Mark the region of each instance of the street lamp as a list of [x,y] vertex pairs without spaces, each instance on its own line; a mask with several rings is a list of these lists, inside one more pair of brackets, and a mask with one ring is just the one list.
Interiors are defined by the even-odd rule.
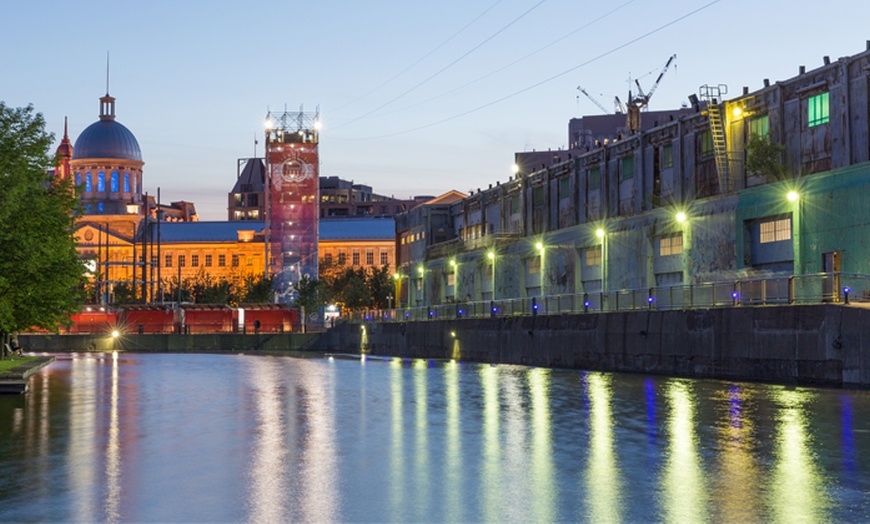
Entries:
[[545,297],[545,260],[544,256],[545,252],[545,245],[541,242],[537,242],[535,246],[540,254],[540,271],[539,273],[541,294],[542,298]]
[[596,236],[601,242],[601,271],[600,269],[601,277],[601,292],[607,292],[607,250],[606,233],[605,229],[598,227],[595,232]]
[[400,304],[401,290],[401,274],[397,272],[393,274],[393,278],[395,282],[395,290],[396,306],[396,310],[401,308]]
[[495,274],[495,255],[494,251],[488,251],[487,256],[491,262],[491,300],[495,300],[496,297],[495,292],[496,277]]
[[457,263],[455,259],[450,259],[449,264],[452,269],[453,273],[453,293],[454,301],[459,301],[458,284],[458,276]]

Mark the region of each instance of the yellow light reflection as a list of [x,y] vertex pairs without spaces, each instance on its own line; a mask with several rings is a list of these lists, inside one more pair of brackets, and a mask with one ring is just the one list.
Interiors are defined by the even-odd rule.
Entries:
[[459,380],[459,366],[457,362],[451,361],[444,366],[444,374],[446,405],[446,429],[445,474],[444,481],[446,488],[445,492],[446,496],[444,517],[446,521],[456,522],[465,520],[460,513],[463,506],[461,500],[464,494],[461,490],[463,467],[461,456],[461,434]]
[[514,452],[510,450],[526,450],[530,444],[527,440],[528,425],[526,408],[524,404],[523,393],[516,373],[506,373],[503,378],[505,411],[504,420],[505,427],[502,433],[505,439],[504,447],[506,451],[503,455],[504,466],[503,479],[510,479],[502,485],[501,493],[502,497],[501,507],[504,517],[500,520],[517,522],[534,520],[530,514],[529,497],[532,487],[532,480],[529,475],[529,461],[526,451]]
[[404,467],[405,454],[404,443],[404,386],[403,382],[404,374],[401,358],[394,358],[389,362],[390,376],[391,418],[390,466],[391,470],[389,487],[391,511],[393,512],[393,521],[399,521],[404,514],[406,501]]
[[621,482],[614,447],[613,424],[611,408],[611,376],[600,373],[591,373],[587,376],[590,407],[590,434],[588,468],[586,475],[587,494],[589,505],[588,522],[616,522],[620,521],[621,495]]
[[483,434],[482,483],[481,504],[484,522],[495,522],[500,520],[500,512],[502,508],[501,493],[499,486],[501,475],[501,446],[499,430],[500,410],[498,376],[498,368],[491,366],[480,366],[479,371],[483,400]]
[[763,490],[759,482],[764,474],[758,467],[755,455],[754,417],[747,411],[752,401],[752,395],[740,386],[732,384],[728,388],[727,394],[720,399],[727,407],[724,419],[720,421],[719,440],[720,447],[718,473],[716,477],[716,499],[721,513],[719,520],[730,522],[749,522],[757,519],[761,512],[759,493]]
[[531,402],[531,416],[532,462],[531,467],[533,520],[540,522],[552,522],[554,518],[553,513],[555,489],[553,475],[553,465],[550,411],[549,401],[550,369],[535,368],[528,371]]
[[772,476],[771,505],[775,519],[781,522],[821,522],[830,521],[827,511],[829,502],[824,481],[821,474],[821,469],[817,464],[810,448],[811,444],[808,432],[809,422],[806,417],[805,405],[812,402],[814,394],[807,391],[783,389],[774,393],[774,400],[781,406],[777,416],[778,428],[775,450],[777,462]]
[[121,468],[120,438],[118,404],[118,352],[112,352],[112,363],[109,424],[108,437],[106,448],[106,474],[107,491],[104,511],[106,521],[116,522],[120,521]]
[[700,522],[706,520],[707,494],[704,474],[697,446],[697,437],[695,433],[694,402],[690,381],[672,380],[666,385],[666,396],[670,405],[670,413],[668,422],[669,436],[668,458],[664,468],[662,483],[664,493],[663,508],[665,512],[665,520],[673,522]]
[[415,495],[415,509],[419,513],[414,517],[424,520],[430,513],[432,485],[431,486],[430,455],[428,435],[429,431],[428,394],[428,360],[418,359],[413,362],[414,375],[416,418],[415,422],[416,430],[415,437],[416,451],[415,476],[419,487]]
[[71,377],[69,419],[69,446],[67,471],[70,471],[70,490],[77,494],[73,499],[73,508],[69,519],[81,522],[86,521],[94,522],[100,520],[94,505],[98,475],[97,468],[100,462],[97,454],[98,446],[96,411],[97,397],[97,359],[87,355],[83,357],[74,356],[71,363]]

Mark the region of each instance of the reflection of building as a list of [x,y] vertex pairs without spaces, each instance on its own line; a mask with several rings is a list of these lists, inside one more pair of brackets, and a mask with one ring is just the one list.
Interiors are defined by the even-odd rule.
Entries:
[[[474,300],[565,294],[579,294],[691,284],[772,274],[803,275],[824,272],[866,273],[870,250],[863,240],[870,232],[870,212],[864,195],[870,188],[870,138],[867,109],[870,92],[866,79],[870,50],[807,71],[802,66],[800,75],[724,101],[725,88],[705,86],[691,98],[692,110],[656,121],[645,116],[643,132],[565,153],[556,163],[544,160],[511,178],[449,205],[437,215],[443,229],[456,237],[436,238],[430,232],[419,239],[410,229],[428,223],[432,210],[422,205],[397,218],[397,234],[423,244],[400,249],[400,265],[412,279],[411,290],[420,289],[426,300],[411,303],[437,303],[467,296]],[[752,142],[765,146],[752,158],[765,160],[766,172],[747,168]],[[837,301],[840,291],[835,282],[817,291]]]

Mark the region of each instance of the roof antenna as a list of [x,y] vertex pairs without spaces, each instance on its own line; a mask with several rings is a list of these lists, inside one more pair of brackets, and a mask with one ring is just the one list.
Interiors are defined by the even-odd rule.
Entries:
[[109,52],[107,49],[107,58],[106,79],[106,94],[108,97],[109,93],[109,66],[110,62],[109,57]]

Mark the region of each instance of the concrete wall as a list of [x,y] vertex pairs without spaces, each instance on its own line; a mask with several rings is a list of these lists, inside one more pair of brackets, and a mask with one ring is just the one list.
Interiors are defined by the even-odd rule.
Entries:
[[42,352],[78,352],[101,351],[154,352],[179,352],[286,351],[304,351],[317,340],[319,334],[292,334],[268,334],[252,335],[230,334],[198,334],[190,335],[162,334],[124,335],[116,339],[105,335],[19,335],[19,341],[25,351]]
[[425,322],[344,324],[324,334],[313,347],[322,350],[417,358],[454,358],[470,361],[596,370],[651,373],[697,377],[831,385],[870,386],[870,334],[864,326],[870,325],[870,310],[836,305],[810,305],[755,308],[728,308],[688,311],[651,311],[528,317],[514,317]]

